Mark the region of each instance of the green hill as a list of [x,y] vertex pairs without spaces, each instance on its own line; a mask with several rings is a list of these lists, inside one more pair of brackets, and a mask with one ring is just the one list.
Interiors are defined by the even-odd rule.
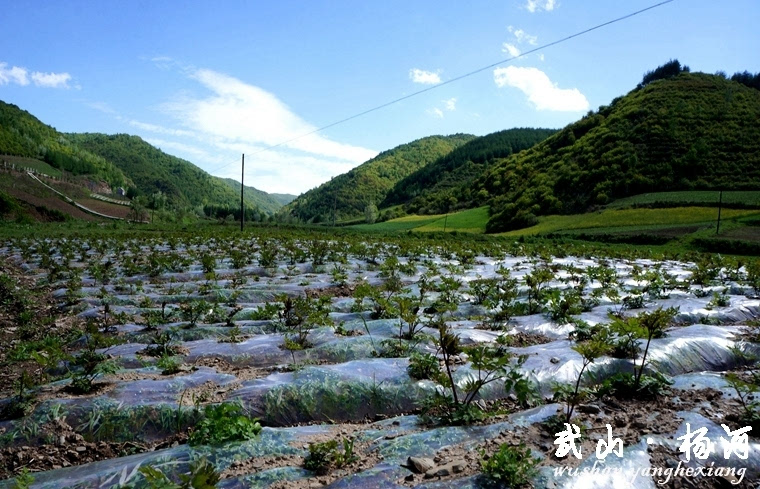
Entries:
[[443,156],[475,137],[471,135],[457,134],[449,136],[433,136],[420,139],[383,152],[374,158],[344,174],[338,176],[326,183],[301,195],[285,207],[290,214],[303,221],[321,222],[331,220],[335,208],[337,220],[349,219],[364,215],[366,206],[380,204],[395,184],[405,177]]
[[458,204],[473,207],[490,204],[489,232],[507,231],[534,225],[540,215],[582,213],[620,198],[643,193],[679,190],[739,190],[760,188],[760,91],[718,75],[680,71],[663,79],[647,80],[633,91],[577,121],[530,149],[498,161],[471,185],[458,188],[454,193]]
[[[285,205],[293,200],[297,196],[286,194],[270,194],[253,187],[245,186],[244,191],[244,198],[245,202],[256,206],[262,211],[270,215],[275,213]],[[235,192],[239,200],[240,182],[231,178],[220,179]]]
[[556,132],[552,129],[515,128],[501,131],[471,140],[430,164],[423,167],[403,179],[394,186],[380,206],[384,208],[394,205],[405,204],[408,212],[424,214],[441,213],[450,210],[450,190],[457,187],[469,185],[474,179],[481,175],[494,159],[503,158],[533,146]]
[[[239,208],[239,182],[232,180],[227,181],[210,175],[190,162],[165,153],[146,142],[139,137],[124,134],[110,135],[95,133],[67,134],[67,136],[77,145],[112,162],[133,180],[137,194],[149,197],[159,191],[163,193],[169,202],[176,206],[185,207],[209,207],[206,211],[212,214],[226,213]],[[246,204],[250,207],[258,207],[261,211],[272,214],[282,206],[275,200],[267,197],[267,193],[248,187],[244,194]]]
[[[53,167],[57,172],[64,171],[73,176],[87,176],[95,180],[107,182],[111,187],[126,186],[132,183],[118,168],[102,157],[85,150],[73,143],[70,138],[45,124],[29,113],[14,105],[0,101],[0,154],[39,160]],[[36,166],[26,164],[23,166]]]

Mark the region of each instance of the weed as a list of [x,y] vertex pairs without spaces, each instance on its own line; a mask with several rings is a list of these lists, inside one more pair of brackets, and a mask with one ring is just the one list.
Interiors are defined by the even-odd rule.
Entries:
[[15,477],[13,485],[12,484],[11,489],[30,489],[34,482],[34,478],[29,471],[25,466],[20,473]]
[[196,425],[189,438],[190,445],[219,445],[227,442],[247,440],[253,438],[261,432],[261,426],[257,420],[249,417],[242,413],[242,407],[238,404],[225,403],[217,405],[205,406],[202,420]]
[[757,400],[757,395],[760,390],[760,385],[757,384],[760,379],[760,375],[754,374],[752,380],[748,382],[743,380],[735,373],[726,373],[725,379],[729,385],[733,388],[742,407],[742,411],[738,421],[743,426],[751,426],[753,431],[760,430],[760,401]]
[[162,355],[159,359],[156,364],[161,371],[162,375],[172,375],[177,373],[181,371],[182,361],[178,357],[169,355]]
[[439,362],[437,357],[428,353],[421,353],[416,351],[411,353],[407,370],[411,378],[420,380],[429,379],[434,379],[440,372]]
[[309,453],[304,460],[304,468],[320,475],[328,474],[331,469],[338,469],[357,461],[358,459],[354,452],[354,440],[343,438],[341,448],[338,440],[333,439],[325,442],[309,443]]
[[515,488],[528,484],[538,472],[536,467],[540,460],[533,457],[530,450],[523,442],[516,446],[505,444],[500,445],[499,449],[488,458],[484,451],[480,451],[481,457],[480,464],[483,475],[488,482]]
[[212,464],[204,457],[190,463],[189,469],[188,473],[179,475],[180,483],[178,484],[173,482],[159,469],[149,466],[143,466],[138,470],[145,478],[147,485],[147,489],[211,489],[216,488],[220,480],[220,475]]

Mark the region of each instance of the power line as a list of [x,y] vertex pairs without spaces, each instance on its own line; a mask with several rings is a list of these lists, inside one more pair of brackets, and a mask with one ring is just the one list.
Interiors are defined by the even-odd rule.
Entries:
[[[295,141],[363,116],[408,99],[453,83],[503,64],[556,45],[599,29],[622,21],[672,2],[675,0],[665,0],[658,3],[581,31],[551,42],[544,44],[515,56],[508,58],[499,61],[455,77],[432,86],[414,92],[368,109],[350,116],[317,128],[311,131],[273,145],[248,153],[249,157],[283,146]],[[217,171],[233,163],[229,163],[211,171]]]

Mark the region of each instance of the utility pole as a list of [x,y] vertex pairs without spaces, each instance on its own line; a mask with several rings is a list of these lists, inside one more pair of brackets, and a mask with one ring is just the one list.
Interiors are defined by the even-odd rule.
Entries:
[[240,207],[241,215],[240,222],[240,230],[242,233],[244,226],[244,154],[242,154],[241,169],[241,184]]
[[716,235],[719,234],[721,217],[722,200],[722,196],[723,192],[721,189],[719,196],[719,201],[718,218],[716,231]]

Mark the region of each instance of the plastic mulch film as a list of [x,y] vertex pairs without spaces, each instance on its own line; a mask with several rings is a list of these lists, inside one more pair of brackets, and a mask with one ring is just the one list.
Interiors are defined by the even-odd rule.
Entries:
[[374,359],[353,361],[336,365],[303,368],[295,372],[272,374],[264,378],[244,382],[241,388],[229,394],[228,400],[239,400],[250,410],[269,424],[284,425],[313,421],[357,421],[374,418],[378,415],[396,415],[414,408],[418,399],[433,390],[430,382],[413,382],[406,373],[407,359]]
[[[731,347],[755,348],[745,343],[735,341],[735,335],[742,329],[738,327],[723,327],[703,325],[694,325],[686,327],[668,329],[664,338],[653,339],[650,345],[647,362],[652,362],[653,368],[666,374],[673,375],[706,371],[721,371],[729,369],[737,363],[736,353]],[[551,382],[574,382],[582,366],[581,356],[572,349],[573,343],[567,340],[559,340],[550,343],[521,348],[513,348],[514,353],[529,355],[522,369],[544,388],[548,387]],[[590,368],[590,372],[599,380],[619,371],[632,371],[631,360],[623,360],[606,357],[595,362]]]
[[[677,452],[682,448],[682,443],[689,438],[689,434],[706,427],[705,436],[710,442],[705,458],[699,458],[695,452],[690,453],[689,462],[684,452],[679,455],[684,466],[693,468],[714,466],[732,468],[736,470],[744,469],[744,480],[749,481],[760,481],[760,445],[757,441],[757,433],[750,432],[752,436],[744,446],[736,440],[720,425],[695,412],[686,411],[677,413],[684,420],[674,435],[669,437],[656,436],[652,437],[656,443],[666,446]],[[729,430],[734,431],[744,428],[744,426],[728,426]],[[697,436],[692,436],[691,440],[696,440]],[[747,453],[742,453],[745,447]]]
[[[84,465],[34,474],[33,489],[100,489],[135,486],[139,487],[143,477],[139,472],[140,467],[151,466],[160,470],[175,481],[178,474],[187,472],[191,461],[204,457],[219,471],[225,470],[235,462],[257,457],[295,455],[305,456],[307,451],[293,446],[304,446],[309,436],[327,431],[324,427],[279,428],[263,428],[260,434],[251,440],[226,444],[220,447],[202,446],[192,447],[184,445],[173,448],[91,463]],[[264,487],[277,480],[276,471],[267,475],[260,473],[250,477],[261,482],[269,481]],[[292,478],[308,477],[311,473],[299,469],[289,470]],[[11,481],[0,482],[0,489],[4,489],[14,487]],[[242,487],[232,484],[234,480],[226,480],[223,487]]]
[[[558,405],[553,404],[510,415],[506,422],[483,426],[459,427],[443,427],[394,436],[392,440],[386,440],[389,428],[394,435],[414,429],[417,418],[412,416],[383,421],[372,425],[382,429],[365,431],[361,436],[368,440],[377,439],[372,448],[377,450],[383,457],[383,461],[372,468],[342,479],[330,485],[331,488],[355,488],[374,487],[386,489],[401,487],[396,483],[411,472],[401,466],[409,456],[430,457],[446,446],[462,444],[467,448],[473,448],[486,440],[498,436],[502,431],[511,430],[517,427],[541,422],[557,412]],[[449,482],[453,485],[441,487],[458,487],[461,479]],[[393,431],[394,423],[399,423],[396,434]]]
[[18,420],[0,423],[0,427],[12,435],[11,445],[36,444],[44,434],[39,427],[61,418],[79,434],[89,441],[131,441],[135,440],[150,441],[166,436],[184,427],[192,420],[193,412],[191,407],[178,408],[178,404],[184,396],[184,404],[191,405],[193,401],[192,394],[184,394],[192,389],[204,386],[221,387],[237,380],[232,375],[220,374],[211,368],[201,367],[189,374],[166,379],[127,381],[120,381],[113,390],[96,397],[79,397],[50,400],[40,403],[30,415]]

